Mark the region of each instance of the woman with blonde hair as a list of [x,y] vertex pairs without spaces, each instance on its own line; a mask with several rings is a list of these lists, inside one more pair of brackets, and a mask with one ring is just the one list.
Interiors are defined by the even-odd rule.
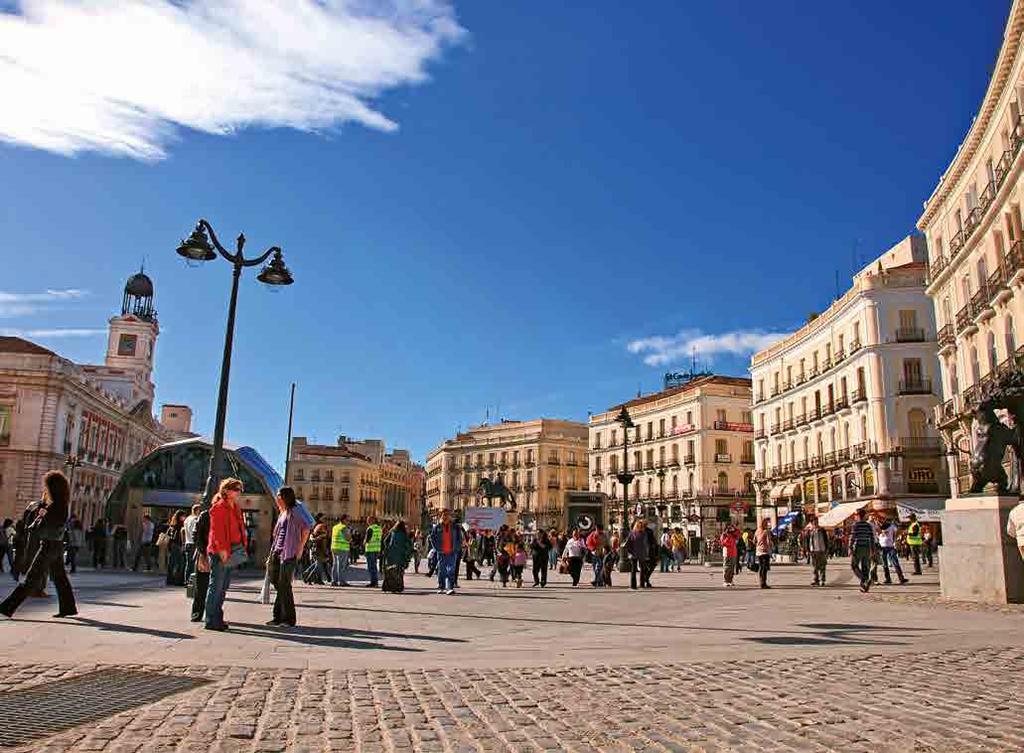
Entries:
[[229,478],[222,481],[210,509],[210,531],[207,549],[211,570],[205,608],[205,629],[225,632],[229,628],[223,617],[223,605],[234,568],[242,564],[246,559],[247,540],[245,522],[237,500],[244,490],[243,482],[236,478]]

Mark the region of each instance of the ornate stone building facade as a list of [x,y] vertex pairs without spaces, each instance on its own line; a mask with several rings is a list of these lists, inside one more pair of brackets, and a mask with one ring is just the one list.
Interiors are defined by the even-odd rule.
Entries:
[[[933,499],[946,494],[947,485],[942,446],[931,416],[939,400],[936,332],[933,311],[923,291],[927,274],[924,239],[909,236],[855,275],[852,287],[826,310],[790,336],[753,356],[751,366],[753,382],[758,501],[763,508],[824,513],[839,503],[871,504],[879,509],[892,507],[898,499]],[[859,505],[851,504],[849,514]]]
[[52,469],[72,470],[66,463],[71,456],[80,464],[73,468],[72,508],[88,524],[103,514],[104,503],[124,469],[160,445],[190,435],[191,410],[180,405],[172,428],[154,419],[152,371],[159,328],[153,304],[152,280],[141,272],[131,277],[125,287],[120,314],[110,319],[106,357],[103,365],[79,365],[40,345],[17,337],[0,337],[0,519],[17,515],[26,504],[39,496],[41,475]]
[[1011,5],[1003,39],[986,92],[966,136],[927,202],[917,225],[928,241],[930,273],[926,294],[933,300],[937,323],[943,402],[936,419],[952,451],[948,458],[954,498],[969,487],[966,450],[970,449],[971,412],[976,405],[979,389],[1001,373],[1024,365],[1024,348],[1016,332],[1024,320],[1024,231],[1022,219],[1024,157],[1024,57],[1021,50],[1024,32],[1024,2],[1016,0]]
[[542,418],[528,421],[504,421],[474,427],[443,443],[428,454],[426,486],[427,504],[434,510],[446,509],[457,510],[485,504],[476,497],[476,490],[482,478],[502,479],[515,495],[519,512],[527,518],[533,518],[539,526],[560,525],[565,510],[566,492],[587,490],[587,425],[571,421]]
[[[629,492],[630,508],[640,504],[640,513],[648,517],[658,516],[663,525],[688,527],[693,536],[713,536],[732,520],[739,522],[752,513],[754,458],[750,379],[715,375],[698,375],[687,383],[629,401],[592,416],[589,424],[591,489],[609,495],[610,523],[620,526],[622,490],[616,476],[625,466],[635,477]],[[616,419],[624,404],[636,427],[628,431],[628,457],[623,460],[624,430]]]
[[288,482],[313,513],[322,513],[333,521],[345,513],[355,520],[361,520],[371,515],[384,519],[402,519],[419,526],[422,503],[422,467],[412,462],[409,450],[386,451],[385,443],[380,439],[357,440],[341,435],[335,445],[310,444],[305,437],[293,437],[288,471]]

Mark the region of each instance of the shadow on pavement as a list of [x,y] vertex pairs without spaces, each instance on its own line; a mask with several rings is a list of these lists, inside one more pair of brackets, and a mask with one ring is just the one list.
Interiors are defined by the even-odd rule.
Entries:
[[363,640],[355,640],[345,637],[349,635],[380,636],[388,636],[397,635],[404,638],[446,640],[442,638],[423,637],[386,633],[375,633],[364,631],[349,631],[336,628],[319,628],[298,626],[294,628],[273,628],[268,626],[233,622],[229,633],[285,641],[302,644],[330,648],[368,649],[407,652],[424,652],[422,648],[385,645]]
[[193,635],[171,631],[132,625],[127,625],[105,622],[82,616],[76,616],[57,620],[18,620],[19,622],[49,624],[54,623],[92,627],[102,631],[117,632],[130,634],[147,635],[154,637],[178,640],[190,640],[196,638]]
[[[897,639],[900,634],[928,632],[934,629],[925,627],[896,627],[851,623],[803,623],[796,627],[810,629],[812,633],[799,633],[782,635],[754,636],[744,638],[744,640],[769,645],[803,645],[807,646],[824,645],[905,645],[909,641]],[[891,633],[888,640],[879,637],[879,633]]]

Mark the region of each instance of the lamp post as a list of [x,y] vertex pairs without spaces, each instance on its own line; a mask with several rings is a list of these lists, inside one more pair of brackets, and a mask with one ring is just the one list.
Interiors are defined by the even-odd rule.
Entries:
[[624,404],[615,420],[623,427],[623,463],[622,472],[617,474],[617,479],[623,486],[622,518],[620,528],[619,557],[619,571],[624,573],[631,571],[626,549],[626,540],[629,534],[629,509],[628,505],[629,487],[635,476],[629,472],[628,463],[628,429],[636,427]]
[[64,464],[69,470],[69,487],[71,494],[71,506],[74,510],[74,477],[75,469],[81,466],[83,463],[77,455],[68,454]]
[[662,519],[665,513],[666,508],[665,503],[664,483],[666,474],[665,470],[662,466],[657,472],[656,475],[659,480],[660,494],[659,504],[657,508],[659,517],[659,525],[664,528],[663,520]]
[[204,219],[200,219],[192,233],[177,247],[177,253],[190,262],[204,262],[214,260],[218,254],[233,266],[233,276],[222,361],[212,453],[203,498],[203,507],[209,507],[220,479],[226,418],[229,379],[240,275],[244,268],[261,265],[273,256],[256,278],[261,282],[271,286],[285,286],[293,284],[293,278],[283,261],[281,249],[275,246],[270,248],[259,257],[248,259],[242,254],[246,238],[241,233],[236,240],[236,253],[228,252],[220,243],[211,225]]

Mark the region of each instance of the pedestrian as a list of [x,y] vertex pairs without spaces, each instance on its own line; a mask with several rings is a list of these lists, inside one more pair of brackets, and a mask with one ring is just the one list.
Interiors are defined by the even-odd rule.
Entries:
[[417,529],[413,537],[413,555],[414,573],[419,575],[419,570],[422,559],[423,551],[423,539],[421,531]]
[[884,575],[884,583],[888,585],[892,584],[890,572],[890,563],[895,571],[900,585],[906,584],[908,580],[903,573],[895,547],[898,528],[894,519],[888,519],[881,527],[878,534],[878,544],[880,549]]
[[753,548],[756,558],[760,589],[770,589],[771,587],[768,583],[768,572],[771,566],[772,551],[775,544],[774,537],[771,531],[769,518],[762,518],[758,528],[753,537]]
[[205,607],[210,581],[210,558],[207,552],[209,543],[210,525],[210,511],[202,509],[197,517],[193,538],[195,544],[194,563],[195,582],[193,588],[193,594],[191,612],[191,622],[200,622],[204,621]]
[[923,532],[922,537],[923,541],[922,548],[922,553],[926,563],[929,568],[933,568],[933,555],[935,551],[936,545],[931,527],[923,527]]
[[548,566],[548,570],[555,570],[561,558],[562,550],[564,543],[564,538],[560,538],[559,534],[555,529],[551,529],[548,533],[548,538],[552,546],[549,551]]
[[331,585],[337,587],[348,587],[346,576],[349,564],[351,541],[351,529],[348,524],[349,518],[348,514],[342,514],[338,522],[333,527],[331,531],[331,550],[332,560]]
[[723,552],[724,578],[723,586],[728,587],[734,587],[733,581],[736,570],[737,556],[738,558],[737,544],[740,538],[740,534],[734,525],[730,523],[720,537],[720,544]]
[[292,584],[294,578],[296,565],[310,531],[303,516],[294,512],[297,502],[293,488],[284,486],[279,489],[275,499],[278,515],[272,534],[270,553],[268,560],[268,577],[276,592],[273,607],[272,619],[265,624],[271,627],[295,627],[297,620]]
[[169,519],[167,529],[165,533],[167,544],[167,570],[165,584],[173,586],[184,586],[184,526],[185,516],[183,511],[177,509]]
[[315,522],[309,538],[310,550],[310,564],[306,574],[308,578],[307,582],[325,585],[331,580],[327,570],[327,564],[330,558],[331,532],[325,521],[323,513],[318,513],[315,517]]
[[512,559],[512,578],[515,582],[517,588],[521,588],[523,581],[523,574],[527,560],[527,555],[524,542],[518,541],[516,544],[516,549]]
[[138,571],[141,558],[144,562],[146,571],[151,571],[152,567],[152,551],[153,539],[155,532],[155,526],[150,514],[144,514],[139,538],[137,542],[136,552],[132,569],[134,571]]
[[98,570],[106,566],[107,526],[105,518],[100,518],[96,520],[91,532],[92,536],[93,558],[93,567]]
[[481,538],[475,529],[471,529],[468,533],[464,540],[462,553],[466,568],[466,581],[473,580],[474,574],[479,580],[482,576],[482,572],[476,564],[480,560],[481,554]]
[[625,544],[630,563],[630,589],[637,590],[639,574],[639,588],[648,588],[647,564],[650,557],[650,552],[646,526],[643,520],[636,520]]
[[586,543],[592,567],[593,575],[591,587],[604,587],[603,571],[604,565],[604,557],[609,548],[609,542],[602,523],[596,523],[594,530],[587,536]]
[[550,539],[544,530],[541,528],[531,542],[533,587],[546,587],[549,556],[552,546]]
[[404,591],[404,574],[412,557],[413,549],[412,539],[409,535],[404,521],[398,521],[384,538],[382,545],[383,592],[400,593]]
[[812,586],[822,587],[826,585],[826,567],[830,549],[830,543],[827,531],[819,526],[816,517],[811,517],[805,530],[808,551],[813,569],[813,577]]
[[1024,500],[1023,500],[1010,510],[1006,527],[1006,533],[1009,538],[1013,540],[1017,547],[1022,560],[1024,560]]
[[687,556],[686,547],[687,545],[686,538],[679,527],[674,528],[670,538],[674,568],[676,572],[681,572]]
[[451,595],[455,594],[455,576],[454,572],[457,565],[457,557],[462,545],[463,532],[461,527],[452,522],[451,512],[446,509],[441,512],[441,520],[432,529],[430,535],[430,545],[437,552],[438,589],[437,593]]
[[659,547],[660,573],[666,573],[670,572],[673,562],[671,546],[671,534],[667,529],[662,532],[659,541]]
[[210,528],[207,552],[210,556],[210,582],[205,605],[205,629],[225,632],[229,626],[224,620],[223,605],[231,580],[233,570],[246,559],[246,530],[242,512],[236,501],[244,489],[242,481],[236,478],[228,478],[221,482],[210,509]]
[[870,587],[870,572],[872,559],[875,548],[875,535],[873,527],[867,520],[864,508],[857,511],[857,519],[850,531],[851,567],[859,579],[862,592],[867,593]]
[[383,532],[375,517],[369,516],[367,523],[364,545],[364,552],[366,556],[368,573],[370,580],[365,587],[370,588],[378,588],[379,580],[379,572],[378,561],[381,549]]
[[921,551],[923,544],[922,528],[920,523],[918,522],[916,514],[912,513],[909,516],[909,522],[906,536],[906,540],[912,554],[914,567],[913,574],[918,575],[922,575],[921,564]]
[[59,610],[55,617],[62,618],[78,614],[73,592],[63,564],[63,538],[68,518],[70,498],[70,486],[66,477],[60,471],[52,470],[43,477],[43,501],[36,511],[31,525],[37,537],[39,545],[27,569],[25,581],[17,585],[13,591],[0,605],[0,614],[12,617],[26,598],[35,593],[43,590],[48,576],[53,581],[59,599]]
[[562,556],[564,562],[568,573],[572,581],[572,587],[578,587],[581,576],[585,556],[587,551],[586,544],[582,537],[578,528],[574,528],[569,539],[566,541]]
[[113,567],[121,569],[126,568],[127,545],[128,533],[126,526],[122,524],[114,525],[112,534],[113,550]]
[[10,518],[5,518],[0,525],[0,572],[3,572],[3,561],[6,556],[11,574],[15,575],[14,554],[14,534],[15,536],[14,521]]
[[65,539],[65,563],[71,574],[77,573],[77,558],[79,550],[85,545],[85,532],[81,522],[76,516],[72,515],[69,519]]
[[[194,531],[198,516],[202,508],[197,504],[192,506],[190,515],[185,518],[183,525],[183,551],[184,569],[183,580],[185,584],[189,583],[194,570],[195,560],[195,554]],[[116,529],[115,531],[115,551],[116,549]]]

